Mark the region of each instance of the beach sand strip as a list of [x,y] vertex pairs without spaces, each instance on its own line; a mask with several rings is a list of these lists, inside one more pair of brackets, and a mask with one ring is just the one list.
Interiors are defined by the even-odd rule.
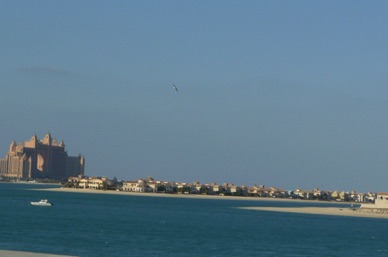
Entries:
[[240,209],[254,210],[259,211],[284,212],[289,213],[309,214],[318,215],[325,215],[344,216],[353,217],[374,218],[382,218],[387,219],[388,215],[386,214],[374,213],[368,212],[364,210],[356,208],[356,209],[345,208],[327,207],[240,207]]

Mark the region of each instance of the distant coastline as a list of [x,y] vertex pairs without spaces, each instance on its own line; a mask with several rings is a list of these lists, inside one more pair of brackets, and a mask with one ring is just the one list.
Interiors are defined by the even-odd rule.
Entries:
[[271,201],[294,202],[308,202],[312,203],[333,204],[350,204],[346,202],[329,201],[309,200],[294,199],[282,198],[258,197],[236,196],[205,195],[199,194],[181,194],[159,193],[153,193],[135,192],[121,191],[107,190],[85,189],[66,188],[60,187],[62,188],[47,188],[31,189],[34,190],[50,191],[59,192],[79,193],[102,194],[124,195],[133,196],[158,197],[188,198],[195,199],[206,199],[229,200],[252,201]]
[[259,211],[265,211],[280,212],[295,213],[317,215],[326,215],[341,216],[367,218],[379,218],[388,219],[388,213],[378,213],[372,212],[359,208],[361,204],[355,204],[352,206],[348,203],[332,201],[303,200],[297,199],[267,198],[269,197],[250,197],[228,196],[207,195],[189,194],[178,194],[156,193],[126,192],[121,191],[86,189],[62,188],[39,188],[30,190],[48,191],[70,193],[103,194],[135,196],[152,197],[170,197],[175,198],[198,199],[225,200],[248,201],[263,201],[290,202],[330,204],[341,205],[349,205],[349,207],[274,207],[240,207],[240,209]]

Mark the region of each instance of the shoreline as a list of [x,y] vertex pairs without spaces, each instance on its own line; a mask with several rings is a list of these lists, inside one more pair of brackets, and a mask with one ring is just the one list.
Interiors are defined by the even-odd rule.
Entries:
[[252,210],[256,211],[279,212],[293,213],[313,215],[320,215],[343,216],[350,217],[369,218],[375,218],[388,219],[388,214],[382,213],[377,213],[369,212],[359,208],[355,209],[346,208],[326,207],[241,207],[238,209]]
[[181,198],[190,199],[224,200],[245,201],[278,201],[283,202],[306,203],[314,203],[340,205],[349,205],[349,207],[238,207],[239,209],[259,211],[266,211],[279,212],[294,213],[316,215],[324,215],[341,216],[367,218],[377,218],[388,219],[388,214],[384,213],[378,213],[359,208],[359,203],[353,203],[356,208],[350,208],[351,203],[346,202],[322,201],[291,199],[275,198],[253,197],[223,196],[212,195],[180,194],[152,193],[131,192],[117,191],[107,191],[91,189],[60,188],[59,188],[41,188],[37,189],[30,189],[32,190],[47,191],[69,193],[103,194],[130,196],[159,197]]
[[[32,189],[30,190],[47,191],[57,192],[72,193],[78,193],[101,194],[121,195],[130,196],[158,197],[182,198],[191,199],[205,199],[226,200],[249,201],[279,201],[283,202],[306,203],[313,203],[343,205],[350,204],[352,203],[347,202],[326,201],[293,199],[283,198],[258,197],[240,196],[226,196],[212,195],[190,194],[180,194],[158,193],[130,192],[122,191],[105,190],[87,189],[65,188],[59,187],[61,188],[46,188]],[[360,205],[359,203],[353,204]]]

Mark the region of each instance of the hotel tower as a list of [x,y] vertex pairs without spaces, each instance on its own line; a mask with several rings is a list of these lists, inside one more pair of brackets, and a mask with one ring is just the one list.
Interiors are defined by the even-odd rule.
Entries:
[[25,179],[30,178],[46,178],[62,180],[66,179],[71,176],[75,176],[84,175],[85,163],[85,159],[82,155],[76,156],[69,156],[65,150],[65,145],[63,141],[58,143],[48,132],[42,140],[39,140],[35,134],[29,141],[17,144],[14,140],[11,144],[5,159],[0,159],[0,176],[12,177],[16,177]]

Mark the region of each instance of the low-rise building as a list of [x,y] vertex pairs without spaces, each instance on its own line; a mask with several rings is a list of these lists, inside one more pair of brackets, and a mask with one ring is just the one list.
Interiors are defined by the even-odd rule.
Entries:
[[127,181],[123,182],[123,191],[136,192],[146,192],[146,186],[147,188],[145,181],[142,179],[138,179],[140,180]]
[[379,209],[388,210],[388,192],[379,192],[381,193],[377,193],[376,198],[374,204],[363,204],[362,203],[361,208],[370,209]]
[[214,182],[212,182],[209,187],[209,192],[212,192],[212,194],[219,194],[221,190],[221,186]]
[[88,179],[88,188],[93,189],[99,190],[102,189],[106,189],[108,181],[108,178],[103,177],[101,178],[96,177],[92,177]]
[[154,193],[158,192],[158,189],[160,185],[161,184],[155,181],[150,181],[152,182],[147,182],[146,185],[146,189],[144,189],[148,192],[152,192]]
[[89,188],[89,180],[87,178],[83,178],[79,181],[78,186],[79,188],[83,188],[84,189]]
[[67,182],[67,186],[69,187],[76,188],[89,189],[87,188],[94,189],[106,189],[109,180],[105,177],[90,177],[82,176],[79,176],[75,177],[69,177]]

